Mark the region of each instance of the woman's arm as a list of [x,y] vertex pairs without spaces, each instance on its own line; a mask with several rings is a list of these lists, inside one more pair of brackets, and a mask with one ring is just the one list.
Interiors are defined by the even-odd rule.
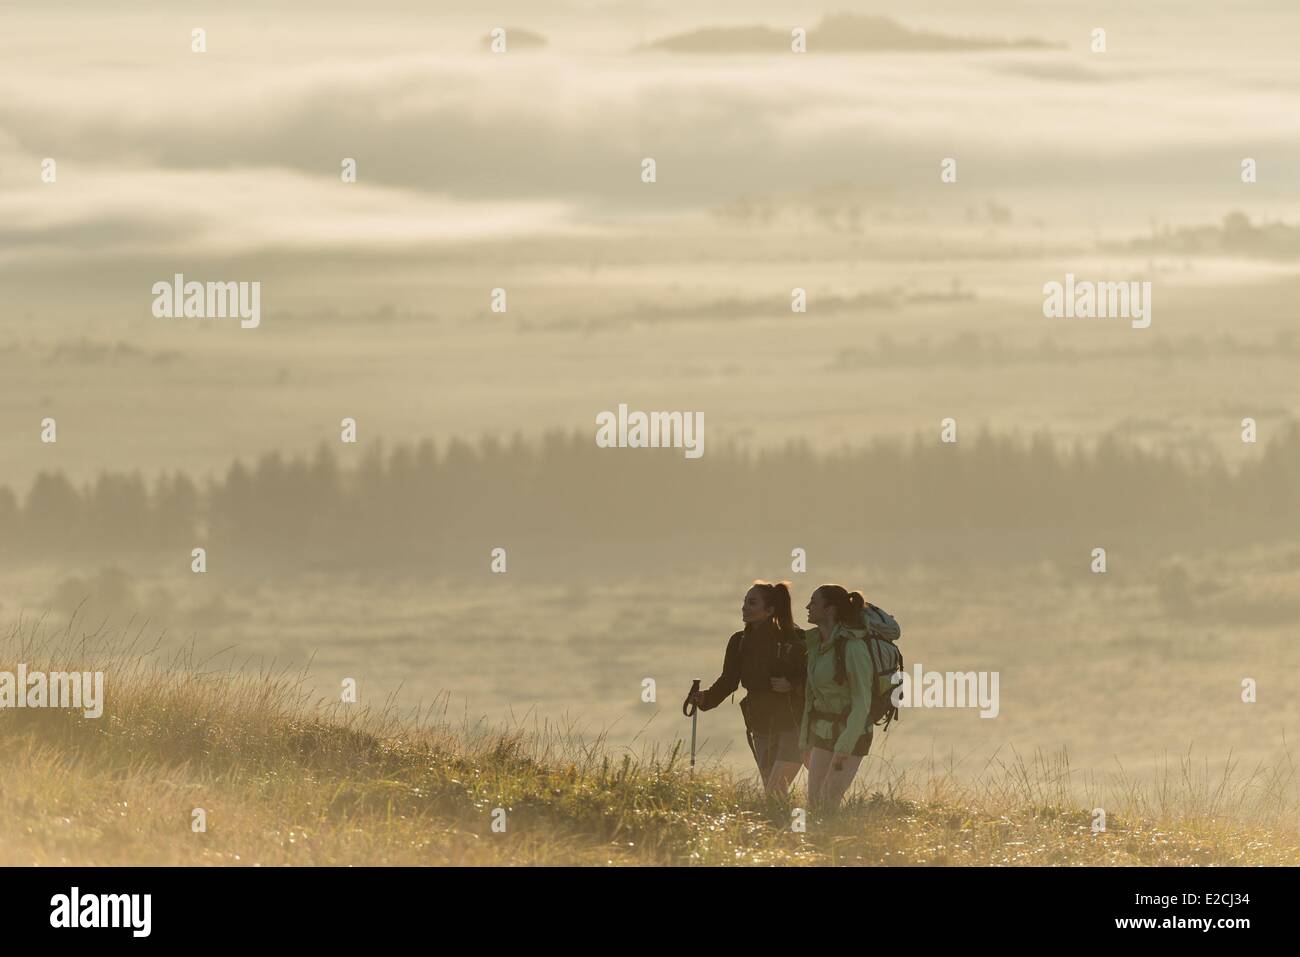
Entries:
[[[813,691],[807,670],[805,670],[803,693],[803,710],[800,728],[800,749],[806,753],[811,747],[810,738],[811,711],[813,710]],[[805,650],[805,662],[807,657]]]
[[729,642],[724,655],[724,662],[722,674],[711,686],[700,693],[699,706],[701,710],[710,710],[718,705],[727,697],[735,692],[739,684],[740,674],[740,660],[739,649],[742,633],[736,633]]
[[810,719],[814,698],[810,672],[811,662],[808,651],[811,642],[820,640],[819,629],[814,626],[803,630],[803,645],[801,652],[804,668],[803,685],[804,705],[800,733],[800,749],[806,752],[811,748]]
[[807,649],[803,641],[795,642],[791,650],[790,665],[791,670],[790,679],[795,686],[804,686],[807,682]]
[[874,673],[865,640],[848,639],[844,648],[846,669],[852,702],[844,730],[835,743],[835,755],[850,755],[860,736],[865,732],[870,711]]

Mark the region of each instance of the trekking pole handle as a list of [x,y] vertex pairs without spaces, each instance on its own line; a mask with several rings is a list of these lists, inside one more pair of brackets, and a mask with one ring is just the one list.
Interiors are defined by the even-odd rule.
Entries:
[[701,679],[694,679],[689,693],[683,702],[682,709],[683,715],[687,717],[694,717],[698,709],[697,703],[693,700],[700,690]]

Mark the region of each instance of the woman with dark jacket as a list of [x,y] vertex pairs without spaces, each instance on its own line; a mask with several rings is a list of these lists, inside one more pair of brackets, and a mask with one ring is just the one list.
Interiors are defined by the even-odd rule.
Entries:
[[746,593],[741,611],[745,629],[734,634],[727,644],[721,676],[695,699],[700,710],[712,710],[742,685],[748,694],[740,703],[750,745],[768,793],[786,793],[803,763],[799,742],[801,721],[804,709],[803,688],[807,672],[803,632],[793,624],[789,583],[757,582]]

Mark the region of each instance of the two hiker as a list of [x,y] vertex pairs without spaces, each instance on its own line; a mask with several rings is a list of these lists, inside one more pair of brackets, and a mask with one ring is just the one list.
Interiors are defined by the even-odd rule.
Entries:
[[729,640],[720,679],[694,698],[703,711],[716,707],[741,684],[749,694],[740,702],[750,744],[768,793],[786,793],[801,765],[809,767],[809,806],[829,810],[838,806],[871,746],[873,725],[896,716],[890,697],[893,676],[903,665],[895,643],[900,633],[895,619],[839,585],[827,584],[815,589],[806,607],[811,628],[802,631],[793,625],[788,583],[756,582],[746,594],[741,614],[746,626]]

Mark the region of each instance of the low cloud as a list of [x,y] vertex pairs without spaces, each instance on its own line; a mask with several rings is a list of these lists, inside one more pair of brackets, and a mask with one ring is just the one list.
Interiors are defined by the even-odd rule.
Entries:
[[[818,25],[808,30],[808,51],[848,54],[895,52],[960,52],[1015,49],[1049,49],[1060,46],[1032,38],[1009,39],[965,37],[911,29],[889,18],[848,14],[827,15]],[[649,49],[700,55],[773,53],[789,52],[791,39],[790,28],[775,28],[759,25],[712,26],[663,37],[644,45]]]

